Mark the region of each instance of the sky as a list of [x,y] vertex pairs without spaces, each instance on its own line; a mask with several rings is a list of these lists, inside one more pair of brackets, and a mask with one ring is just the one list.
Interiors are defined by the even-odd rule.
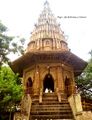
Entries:
[[[92,7],[91,0],[48,0],[51,9],[57,19],[58,22],[60,23],[62,31],[64,31],[64,33],[67,39],[68,45],[72,52],[81,58],[87,61],[90,57],[91,56],[87,53],[92,49],[92,37],[91,33],[92,25],[92,15],[91,10],[92,12]],[[45,0],[0,0],[0,19],[4,25],[5,24],[8,28],[9,32],[8,33],[9,35],[18,36],[26,38],[26,41],[28,44],[30,35],[34,27],[34,25],[37,21],[38,18],[40,14],[43,9]]]

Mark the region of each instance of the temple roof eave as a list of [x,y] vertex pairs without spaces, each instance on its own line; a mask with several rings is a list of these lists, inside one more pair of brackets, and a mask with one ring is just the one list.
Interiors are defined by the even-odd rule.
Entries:
[[40,51],[42,52],[29,52],[25,54],[16,60],[12,62],[10,66],[15,73],[19,73],[21,77],[23,73],[23,70],[29,66],[30,66],[37,63],[62,63],[69,64],[74,69],[74,73],[76,77],[77,76],[81,74],[84,69],[87,65],[87,62],[86,62],[80,58],[69,51],[59,51],[61,52],[57,51],[48,51],[44,52]]

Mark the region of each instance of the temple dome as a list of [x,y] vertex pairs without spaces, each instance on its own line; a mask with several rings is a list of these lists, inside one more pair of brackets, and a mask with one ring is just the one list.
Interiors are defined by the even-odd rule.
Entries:
[[49,5],[48,1],[47,0],[44,4],[44,8],[40,15],[38,19],[38,21],[35,25],[35,27],[32,33],[31,34],[30,41],[27,48],[27,52],[40,51],[38,50],[43,51],[47,51],[58,50],[67,51],[69,50],[68,47],[64,34],[65,33],[61,30],[60,26],[61,25],[57,23],[57,21],[50,8]]

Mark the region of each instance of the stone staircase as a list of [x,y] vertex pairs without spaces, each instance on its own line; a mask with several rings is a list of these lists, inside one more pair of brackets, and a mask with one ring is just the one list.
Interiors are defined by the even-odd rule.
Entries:
[[58,102],[57,95],[54,93],[48,93],[44,94],[42,99],[42,103],[39,103],[39,98],[38,96],[34,96],[33,99],[31,110],[30,116],[30,120],[72,120],[74,119],[73,116],[70,106],[67,99],[61,101],[61,103]]

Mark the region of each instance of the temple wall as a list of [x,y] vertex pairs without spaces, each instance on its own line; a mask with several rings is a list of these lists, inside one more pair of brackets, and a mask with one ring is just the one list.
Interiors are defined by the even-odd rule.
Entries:
[[69,102],[74,116],[75,120],[92,120],[92,111],[83,111],[82,106],[80,94],[76,94],[71,96],[68,98],[68,100]]
[[76,120],[92,120],[92,111],[83,111],[82,114],[76,116]]
[[74,90],[74,84],[75,86],[73,71],[71,67],[67,65],[59,63],[40,63],[42,64],[37,64],[34,66],[35,65],[30,66],[26,69],[24,70],[23,77],[23,85],[25,90],[26,88],[26,84],[29,77],[31,77],[33,84],[32,88],[34,93],[39,94],[41,88],[43,91],[43,82],[45,77],[49,72],[52,76],[54,81],[54,91],[56,92],[58,91],[63,94],[65,91],[65,81],[66,77],[69,78],[70,83],[69,88],[70,90],[68,91],[72,94]]

